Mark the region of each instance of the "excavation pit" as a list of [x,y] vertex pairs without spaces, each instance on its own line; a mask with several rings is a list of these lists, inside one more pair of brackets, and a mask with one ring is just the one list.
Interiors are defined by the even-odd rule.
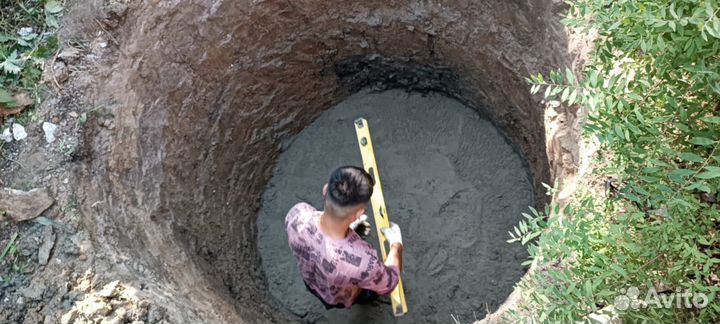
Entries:
[[[484,316],[486,309],[495,310],[507,297],[526,269],[521,264],[527,257],[526,248],[500,240],[519,220],[523,211],[533,204],[533,191],[529,172],[523,160],[504,137],[491,123],[457,101],[436,93],[422,94],[394,90],[378,93],[362,91],[325,112],[293,139],[278,159],[258,216],[258,246],[269,291],[276,304],[309,322],[328,323],[395,323],[388,301],[355,306],[349,310],[326,311],[320,302],[305,289],[293,255],[289,251],[284,222],[285,213],[297,202],[304,201],[322,209],[321,188],[334,168],[341,165],[362,165],[353,123],[358,116],[366,118],[370,126],[390,218],[402,226],[405,247],[403,276],[409,312],[403,319],[413,323],[439,323],[447,320],[450,314],[467,319]],[[377,238],[374,234],[366,239],[377,247]]]
[[[379,162],[393,219],[404,225],[408,241],[407,280],[413,320],[431,322],[451,320],[448,311],[469,320],[502,302],[525,270],[518,265],[525,256],[522,247],[506,245],[507,233],[525,207],[546,202],[541,182],[552,183],[551,170],[555,165],[547,153],[543,107],[530,95],[524,77],[565,63],[564,35],[552,22],[551,1],[510,2],[506,1],[434,3],[423,1],[257,2],[180,0],[171,2],[133,4],[117,33],[119,54],[108,73],[99,73],[97,102],[113,116],[115,129],[91,128],[86,139],[88,158],[78,196],[86,227],[93,230],[93,241],[147,287],[147,292],[163,302],[179,322],[250,323],[324,320],[317,312],[289,309],[273,286],[279,281],[265,270],[270,263],[263,251],[264,211],[260,207],[275,169],[280,170],[286,155],[328,115],[353,101],[392,96],[398,107],[410,101],[418,105],[399,109],[426,109],[425,115],[440,114],[428,128],[446,126],[456,143],[439,136],[428,137],[429,144],[404,151],[390,140],[413,137],[418,132],[394,133],[384,128],[378,105],[367,111],[377,146]],[[328,174],[338,163],[360,164],[359,154],[351,137],[341,153],[317,151],[318,164],[289,166],[301,171],[275,174],[276,179],[305,175],[309,184],[294,193],[278,191],[272,217],[284,217],[288,204],[305,199],[318,207],[319,191]],[[438,267],[461,269],[464,265],[470,272],[427,284],[447,287],[438,297],[458,302],[451,308],[435,308],[424,297],[421,272],[432,273]],[[438,168],[436,185],[428,177],[419,177],[416,183],[401,183],[402,163],[412,158]],[[498,145],[513,158],[495,160],[474,144],[490,137],[480,130],[456,133],[469,123],[477,123],[505,144]],[[463,239],[423,239],[423,230],[438,221],[444,212],[450,218],[468,217],[458,223],[449,221],[446,236],[456,231]],[[438,190],[428,199],[416,198],[419,207],[401,205],[413,185]],[[341,123],[330,119],[323,130],[333,134],[352,131],[352,119],[346,116]],[[436,249],[435,259],[420,259],[413,246]],[[483,184],[494,183],[502,197],[484,194]],[[390,315],[389,306],[371,308],[380,320]],[[468,152],[468,159],[462,162],[453,145],[471,143],[457,152]],[[474,242],[467,253],[450,244]],[[497,285],[467,283],[486,280],[496,274]],[[448,109],[427,105],[435,99]],[[451,111],[469,118],[446,117]],[[284,236],[278,236],[276,244],[287,244]]]

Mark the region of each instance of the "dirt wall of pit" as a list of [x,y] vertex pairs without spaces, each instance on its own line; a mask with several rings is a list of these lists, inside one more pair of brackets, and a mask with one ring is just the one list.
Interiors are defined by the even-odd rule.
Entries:
[[524,78],[533,73],[564,65],[567,61],[565,35],[555,21],[549,1],[391,1],[203,1],[174,0],[132,3],[122,23],[114,31],[118,59],[98,73],[98,102],[114,116],[114,130],[90,130],[87,135],[88,161],[79,197],[86,224],[97,243],[139,275],[159,282],[156,295],[178,306],[177,318],[224,322],[257,322],[289,319],[269,306],[256,249],[255,219],[263,190],[285,141],[309,124],[319,113],[363,87],[440,91],[459,100],[496,124],[525,156],[531,170],[538,202],[545,202],[541,182],[552,183],[551,171],[564,167],[548,160],[543,108],[530,95]]

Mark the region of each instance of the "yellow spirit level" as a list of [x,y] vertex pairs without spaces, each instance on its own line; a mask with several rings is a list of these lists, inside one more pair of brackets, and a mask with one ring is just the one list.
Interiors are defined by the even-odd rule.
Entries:
[[[374,152],[368,124],[364,118],[358,118],[354,122],[364,168],[373,178],[375,182],[371,199],[371,203],[382,256],[383,261],[387,259],[386,243],[387,241],[380,229],[386,227],[390,227],[390,223],[386,208]],[[390,297],[392,305],[393,314],[396,316],[402,316],[408,311],[403,288],[402,279],[400,279],[395,289],[391,292]]]

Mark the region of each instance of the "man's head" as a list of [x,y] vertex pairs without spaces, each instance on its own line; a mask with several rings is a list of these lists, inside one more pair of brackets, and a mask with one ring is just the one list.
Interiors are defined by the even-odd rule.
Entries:
[[328,182],[323,189],[323,194],[325,198],[325,210],[330,213],[333,218],[340,221],[351,221],[363,214],[373,192],[374,180],[366,171],[361,168],[353,166],[344,166],[337,169],[332,173]]

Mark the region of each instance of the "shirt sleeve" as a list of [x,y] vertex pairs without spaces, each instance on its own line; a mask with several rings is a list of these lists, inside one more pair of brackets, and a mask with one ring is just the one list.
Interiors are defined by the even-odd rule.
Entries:
[[299,221],[300,216],[303,212],[316,210],[310,205],[306,203],[302,202],[296,204],[290,209],[285,218],[285,226],[287,230],[291,228],[297,232],[297,226],[299,225],[300,219]]
[[360,276],[366,278],[357,284],[361,288],[377,292],[380,295],[388,295],[397,285],[400,278],[400,272],[398,266],[386,266],[381,259],[377,256],[377,252],[373,249],[374,256],[368,264],[368,270]]

